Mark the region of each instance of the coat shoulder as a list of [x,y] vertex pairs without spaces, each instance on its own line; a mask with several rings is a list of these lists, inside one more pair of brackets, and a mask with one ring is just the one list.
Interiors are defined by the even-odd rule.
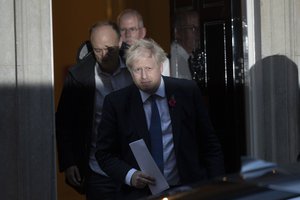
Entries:
[[118,90],[114,91],[107,95],[107,98],[118,99],[118,100],[123,99],[128,99],[130,95],[131,95],[133,91],[136,87],[135,88],[134,84],[132,84],[130,85],[125,87]]
[[93,54],[91,54],[85,58],[71,67],[70,67],[69,71],[68,69],[70,75],[77,79],[84,79],[91,75],[92,74],[94,74],[94,69],[96,62],[95,58],[94,58]]
[[176,87],[177,89],[181,89],[185,90],[188,89],[197,88],[197,85],[195,81],[186,79],[170,77],[164,77],[164,80],[167,87],[172,86],[172,87]]

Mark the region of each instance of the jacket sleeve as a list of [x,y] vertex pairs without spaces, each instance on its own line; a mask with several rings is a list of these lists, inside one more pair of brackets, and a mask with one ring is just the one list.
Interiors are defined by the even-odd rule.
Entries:
[[75,127],[73,126],[77,123],[76,114],[77,100],[78,98],[76,94],[78,93],[76,83],[72,77],[69,72],[66,78],[64,84],[57,109],[55,118],[56,124],[56,131],[57,149],[59,164],[59,170],[62,171],[71,166],[76,164],[75,158],[76,156],[74,151],[73,151],[76,141]]
[[127,172],[132,168],[119,157],[122,155],[121,148],[122,150],[122,140],[119,134],[118,127],[118,120],[120,120],[117,113],[117,106],[112,102],[113,96],[107,95],[104,100],[103,106],[102,119],[98,128],[97,149],[96,158],[101,168],[111,177],[121,183],[124,183]]

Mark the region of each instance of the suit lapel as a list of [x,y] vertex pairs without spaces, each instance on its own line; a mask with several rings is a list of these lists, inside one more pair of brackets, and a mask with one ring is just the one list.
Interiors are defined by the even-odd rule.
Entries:
[[135,85],[132,85],[133,89],[132,90],[131,100],[129,102],[131,106],[131,114],[130,118],[134,121],[134,125],[137,133],[140,138],[144,139],[145,142],[148,148],[150,148],[150,141],[147,124],[146,120],[145,113],[143,106],[143,103],[141,99],[140,93],[138,89]]
[[167,102],[169,107],[169,111],[171,120],[173,136],[173,138],[175,149],[175,151],[178,146],[180,137],[181,129],[181,114],[180,109],[183,105],[181,104],[183,103],[176,92],[176,88],[174,84],[172,84],[172,80],[166,77],[164,77],[165,86],[167,98]]
[[[173,139],[176,152],[178,147],[181,131],[181,109],[183,109],[183,100],[180,96],[176,90],[176,86],[172,83],[173,79],[169,79],[168,77],[162,77],[164,78],[167,100],[172,125]],[[133,86],[131,98],[129,102],[131,106],[132,113],[130,117],[134,122],[137,133],[141,138],[143,138],[148,148],[150,148],[150,142],[149,133],[146,120],[143,104],[138,88],[134,84]]]

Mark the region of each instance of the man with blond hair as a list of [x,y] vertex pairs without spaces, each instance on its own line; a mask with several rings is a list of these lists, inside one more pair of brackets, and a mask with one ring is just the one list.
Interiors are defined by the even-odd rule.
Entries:
[[143,139],[153,158],[169,185],[173,187],[200,182],[224,174],[223,156],[221,146],[212,126],[198,86],[194,81],[190,80],[161,76],[165,53],[161,47],[152,40],[141,39],[133,44],[127,51],[126,58],[126,64],[131,74],[134,84],[109,94],[104,99],[102,120],[98,129],[98,135],[96,157],[99,164],[109,176],[120,183],[121,187],[118,198],[124,200],[132,200],[142,198],[151,194],[148,186],[155,185],[155,178],[141,170],[130,148],[129,144],[138,140]]

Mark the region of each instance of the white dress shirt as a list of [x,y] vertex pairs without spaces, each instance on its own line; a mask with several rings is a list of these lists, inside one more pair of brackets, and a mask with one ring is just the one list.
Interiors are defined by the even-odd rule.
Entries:
[[95,68],[95,90],[94,113],[93,132],[91,140],[91,149],[89,157],[89,165],[92,170],[97,173],[103,175],[107,176],[105,172],[101,169],[95,157],[96,147],[97,136],[98,130],[97,128],[101,120],[103,103],[105,96],[113,91],[120,89],[129,85],[133,82],[132,81],[130,74],[120,58],[120,67],[112,75],[101,71],[98,63],[96,63]]

